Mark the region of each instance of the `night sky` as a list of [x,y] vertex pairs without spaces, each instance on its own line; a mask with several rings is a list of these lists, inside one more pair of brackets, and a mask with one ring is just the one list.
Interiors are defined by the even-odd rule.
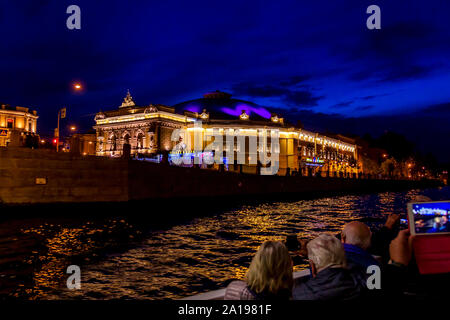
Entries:
[[[129,88],[137,104],[160,103],[170,105],[201,97],[204,92],[220,90],[232,93],[234,98],[248,100],[273,109],[277,109],[294,124],[299,118],[308,130],[361,134],[368,133],[376,136],[388,130],[404,134],[424,152],[432,152],[441,161],[450,161],[450,62],[450,1],[378,1],[252,1],[248,0],[232,1],[151,1],[129,1],[0,0],[0,102],[34,108],[40,113],[39,130],[43,135],[51,133],[56,124],[58,109],[65,106],[69,114],[63,125],[75,124],[85,129],[91,127],[96,111],[117,109]],[[71,3],[81,6],[81,30],[67,30],[66,25],[66,9]],[[373,3],[381,7],[381,30],[366,29],[367,7]],[[86,88],[81,94],[73,92],[70,85],[79,80]]]

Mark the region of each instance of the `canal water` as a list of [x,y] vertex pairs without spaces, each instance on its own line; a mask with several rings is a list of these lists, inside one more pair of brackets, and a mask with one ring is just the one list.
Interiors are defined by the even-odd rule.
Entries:
[[[202,217],[170,220],[162,224],[155,224],[149,216],[170,216],[172,208],[169,203],[165,209],[155,209],[150,203],[146,208],[138,207],[122,208],[120,215],[116,212],[98,214],[102,207],[88,208],[77,213],[60,212],[64,219],[47,215],[42,208],[27,207],[29,214],[18,219],[10,209],[0,209],[0,298],[15,297],[22,299],[174,299],[224,287],[233,279],[242,278],[258,246],[265,240],[284,240],[286,235],[296,233],[302,238],[310,239],[322,232],[337,233],[346,222],[354,220],[363,221],[373,228],[381,227],[389,213],[405,214],[406,203],[420,195],[424,195],[435,201],[450,199],[450,189],[446,187],[426,190],[413,190],[406,192],[390,192],[367,195],[351,195],[308,200],[281,202],[263,202],[241,205],[203,215],[210,210],[201,203],[187,204],[202,213]],[[81,269],[81,290],[67,290],[66,285],[66,268],[72,264],[78,265]],[[301,270],[307,267],[306,260],[295,259],[295,270]],[[139,213],[130,216],[130,211]]]

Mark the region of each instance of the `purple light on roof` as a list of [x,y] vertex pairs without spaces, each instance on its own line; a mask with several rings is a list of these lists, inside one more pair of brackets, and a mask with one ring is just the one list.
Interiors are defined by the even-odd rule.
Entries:
[[200,106],[196,105],[189,105],[184,109],[191,112],[197,112],[197,113],[201,112],[201,110]]
[[222,111],[227,114],[229,115],[236,116],[236,117],[240,115],[241,113],[241,111],[228,108],[224,107],[220,109],[222,110],[220,111]]
[[256,108],[245,104],[239,104],[233,109],[224,107],[220,109],[225,113],[236,117],[241,115],[243,110],[250,116],[253,112],[254,113],[264,118],[268,119],[271,117],[271,113],[264,108],[260,107]]
[[264,108],[262,107],[258,108],[253,108],[253,111],[262,117],[267,119],[271,118],[271,113]]

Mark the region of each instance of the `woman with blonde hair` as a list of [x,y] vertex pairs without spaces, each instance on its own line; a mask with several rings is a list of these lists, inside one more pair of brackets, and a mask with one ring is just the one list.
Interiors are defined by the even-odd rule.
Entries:
[[254,300],[277,299],[291,299],[293,283],[293,264],[286,246],[282,242],[276,241],[266,241],[261,245],[253,259],[249,268],[246,274],[245,281],[234,281],[230,283],[226,290],[224,300]]

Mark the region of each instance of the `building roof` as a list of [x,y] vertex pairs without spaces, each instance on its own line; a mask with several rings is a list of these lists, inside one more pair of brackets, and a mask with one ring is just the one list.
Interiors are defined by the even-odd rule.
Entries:
[[[182,114],[186,111],[200,114],[204,113],[209,114],[209,119],[214,120],[234,120],[239,121],[244,113],[248,116],[248,120],[253,121],[270,123],[274,121],[270,120],[274,116],[279,116],[272,112],[266,108],[252,102],[231,98],[232,95],[224,92],[216,91],[204,94],[202,98],[187,101],[172,105],[176,112]],[[278,125],[283,123],[282,119]]]
[[16,106],[12,106],[8,104],[0,103],[0,111],[12,111],[13,113],[30,114],[28,115],[37,117],[37,111],[33,110],[34,111],[30,111],[30,109],[26,107]]
[[155,105],[151,104],[147,106],[136,106],[120,107],[119,109],[107,111],[101,111],[96,115],[100,115],[102,114],[107,117],[113,117],[132,114],[136,114],[143,113],[147,110],[162,111],[174,113],[175,112],[174,108],[167,106],[159,104]]
[[279,118],[275,113],[271,113],[268,109],[251,102],[237,99],[232,99],[230,94],[223,92],[217,91],[204,94],[202,98],[179,103],[171,107],[159,104],[144,106],[138,106],[134,101],[129,91],[124,99],[123,103],[115,110],[100,112],[96,114],[96,120],[100,120],[106,118],[123,116],[133,114],[139,114],[160,111],[181,115],[211,123],[232,124],[238,123],[242,125],[244,120],[250,125],[273,126],[282,127],[286,126],[283,118]]
[[[154,117],[161,117],[176,121],[189,122],[193,122],[197,119],[212,125],[216,125],[227,126],[227,125],[243,127],[249,126],[266,127],[283,127],[289,131],[299,130],[299,139],[304,141],[311,142],[316,141],[320,144],[330,145],[335,147],[348,148],[353,147],[350,140],[354,143],[354,140],[344,136],[328,137],[299,128],[295,128],[289,124],[266,108],[251,102],[231,98],[230,94],[218,91],[204,94],[202,98],[187,101],[179,103],[171,107],[163,105],[136,106],[129,92],[125,98],[123,103],[116,110],[101,112],[97,113],[95,120],[98,125],[127,121],[141,120]],[[112,119],[111,123],[109,117],[119,117],[119,119]]]

